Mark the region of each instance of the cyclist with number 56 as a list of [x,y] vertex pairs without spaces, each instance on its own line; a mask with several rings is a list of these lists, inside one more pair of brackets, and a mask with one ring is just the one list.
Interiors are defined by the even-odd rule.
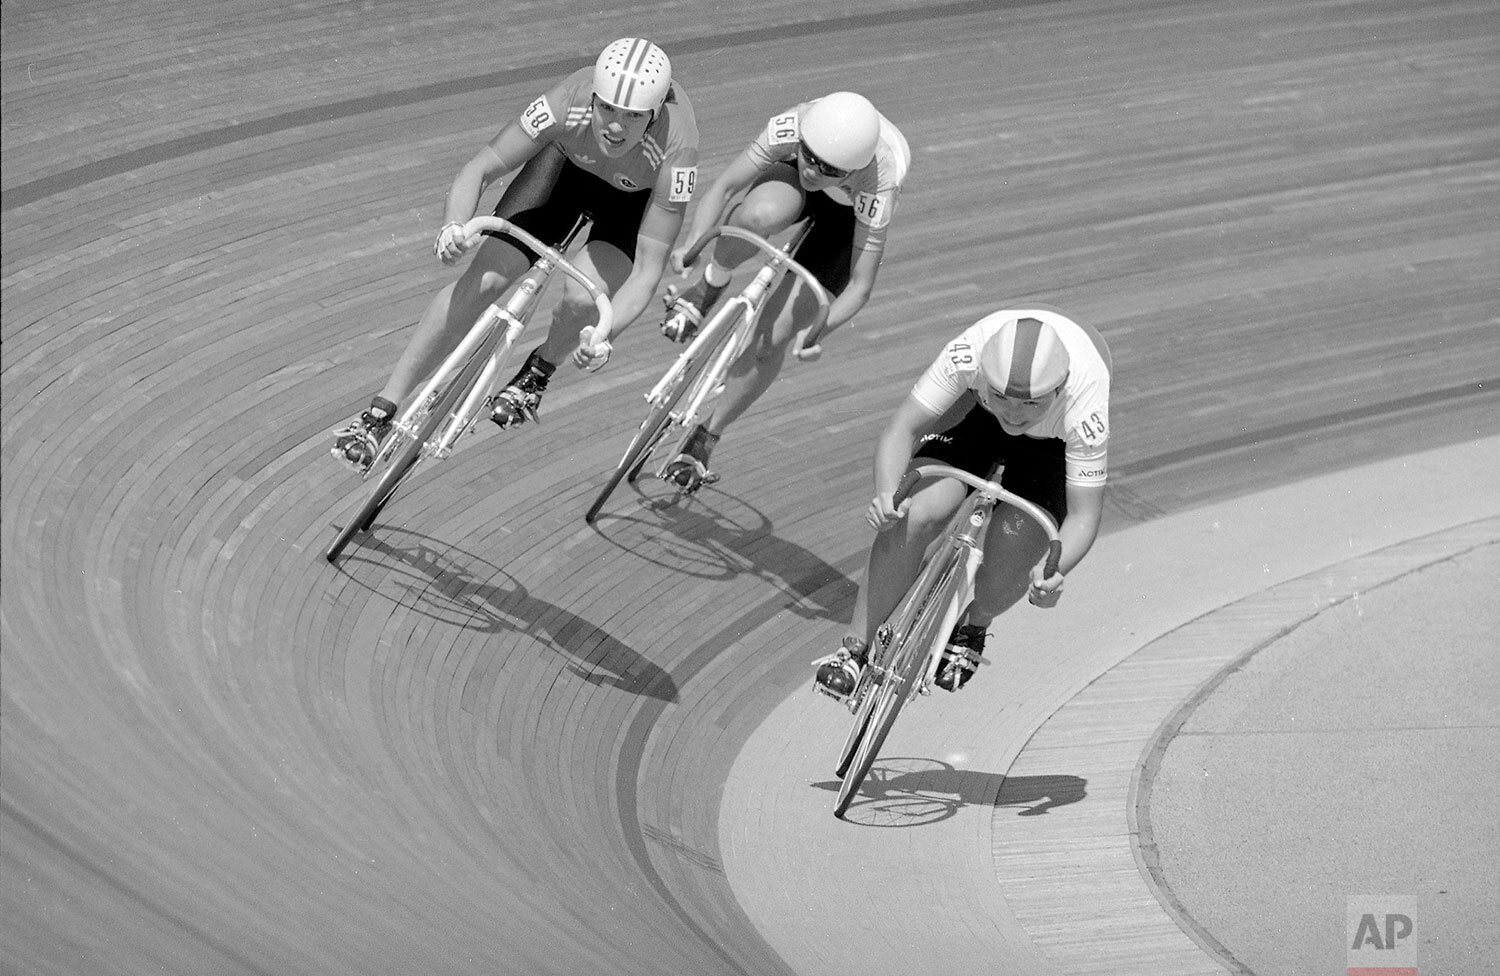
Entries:
[[[575,263],[612,297],[617,335],[648,306],[660,281],[695,187],[699,136],[691,103],[672,77],[670,61],[660,47],[642,38],[621,38],[607,46],[593,65],[574,72],[533,101],[458,172],[447,196],[445,220],[433,246],[437,257],[450,266],[477,244],[475,255],[462,275],[433,298],[384,387],[360,417],[338,435],[332,454],[361,473],[368,470],[401,402],[446,356],[486,307],[530,267],[537,255],[515,238],[487,234],[471,242],[461,232],[489,185],[518,169],[494,211],[554,248],[569,237],[579,220],[590,221],[588,237]],[[591,370],[602,366],[611,352],[610,336],[594,335],[595,305],[580,285],[568,280],[554,312],[548,334],[493,403],[492,421],[504,429],[535,418],[540,398],[557,366],[571,353],[575,365]]]
[[817,661],[816,689],[842,702],[855,687],[876,629],[890,615],[916,579],[928,547],[962,504],[970,489],[953,479],[923,479],[899,506],[892,503],[898,484],[913,461],[943,463],[990,480],[997,465],[1003,466],[1001,486],[1046,510],[1058,522],[1061,553],[1056,573],[1043,577],[1048,538],[1035,522],[1002,503],[987,534],[971,602],[949,638],[933,683],[957,692],[977,669],[991,621],[1025,596],[1036,606],[1051,607],[1059,600],[1065,575],[1080,563],[1093,544],[1100,525],[1107,472],[1108,416],[1112,364],[1107,345],[1095,329],[1053,308],[1036,305],[990,313],[948,343],[905,398],[879,439],[875,461],[875,494],[865,517],[877,531],[854,610],[853,632],[835,653]]
[[[811,220],[811,228],[792,256],[817,278],[832,299],[820,338],[850,321],[870,299],[902,185],[910,166],[910,151],[903,134],[862,95],[837,91],[779,112],[700,197],[690,233],[672,255],[673,270],[685,274],[684,256],[694,243],[724,222],[768,238],[803,220]],[[714,479],[707,466],[712,449],[728,425],[744,413],[777,378],[792,340],[816,323],[820,309],[811,293],[798,289],[792,275],[768,298],[752,341],[732,366],[724,389],[707,418],[690,432],[678,457],[669,462],[662,475],[686,492]],[[716,239],[700,277],[678,294],[670,294],[662,332],[674,341],[687,342],[706,319],[738,266],[759,253],[752,244],[727,236]],[[820,354],[816,338],[798,358],[812,360]]]

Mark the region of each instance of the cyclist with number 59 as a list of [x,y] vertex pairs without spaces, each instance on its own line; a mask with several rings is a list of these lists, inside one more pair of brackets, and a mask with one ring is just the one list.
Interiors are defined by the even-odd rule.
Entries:
[[[672,78],[670,61],[660,47],[642,38],[620,38],[606,47],[593,66],[577,70],[535,99],[458,172],[447,196],[445,222],[434,243],[435,255],[451,266],[477,244],[475,255],[462,275],[433,298],[387,382],[366,411],[339,435],[332,454],[358,471],[367,472],[401,402],[446,356],[485,308],[530,267],[537,255],[515,238],[487,234],[472,242],[461,233],[487,187],[506,174],[518,170],[493,211],[553,247],[568,239],[578,221],[590,221],[587,239],[575,263],[612,297],[616,335],[649,305],[666,266],[696,182],[699,135],[690,101]],[[609,336],[594,335],[595,305],[579,284],[567,281],[545,338],[493,403],[492,420],[503,429],[532,419],[555,368],[571,353],[575,365],[589,370],[602,366],[610,354]]]
[[[685,274],[684,257],[693,244],[727,220],[728,224],[768,238],[803,220],[811,220],[811,228],[792,256],[817,278],[832,299],[820,338],[851,320],[870,298],[900,191],[910,166],[910,151],[903,134],[864,97],[853,92],[836,92],[780,112],[701,195],[690,233],[672,255],[673,270]],[[687,492],[713,479],[707,467],[711,451],[728,425],[744,413],[778,376],[792,340],[816,323],[820,310],[813,295],[797,288],[792,275],[768,298],[752,341],[732,366],[723,391],[709,414],[686,438],[681,454],[668,464],[662,475]],[[753,245],[726,235],[715,241],[701,276],[680,293],[670,293],[662,333],[677,342],[687,342],[706,319],[738,266],[759,253]],[[816,338],[799,357],[808,361],[820,355]]]
[[[981,319],[945,346],[899,407],[879,439],[875,461],[875,492],[866,519],[877,531],[855,607],[851,633],[834,654],[815,662],[817,690],[844,702],[855,686],[877,627],[892,613],[919,573],[928,545],[944,530],[970,490],[953,479],[923,479],[899,506],[892,503],[897,486],[913,461],[946,464],[990,480],[997,465],[1002,465],[1001,486],[1046,510],[1058,522],[1061,553],[1056,574],[1043,578],[1048,539],[1037,523],[1001,503],[988,532],[971,602],[949,638],[933,683],[951,692],[963,687],[978,667],[991,621],[1025,596],[1036,606],[1051,607],[1059,600],[1065,575],[1078,565],[1092,546],[1100,525],[1106,480],[1111,357],[1104,339],[1091,327],[1047,306],[1000,310]],[[944,426],[945,419],[962,415],[954,425]]]

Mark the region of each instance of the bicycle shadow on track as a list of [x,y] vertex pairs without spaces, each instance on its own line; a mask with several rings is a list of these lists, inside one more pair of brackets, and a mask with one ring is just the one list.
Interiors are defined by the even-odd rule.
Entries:
[[[465,549],[407,530],[383,527],[380,535],[361,537],[358,548],[352,547],[336,569],[352,583],[445,626],[489,634],[521,635],[565,657],[567,670],[587,682],[669,702],[679,701],[678,688],[671,674],[591,622],[558,605],[532,596],[525,586],[500,567]],[[361,563],[378,565],[383,575],[378,582],[363,578],[352,570]]]
[[686,499],[677,499],[664,489],[660,495],[645,492],[637,483],[634,497],[625,496],[613,511],[602,512],[592,526],[597,535],[610,544],[642,560],[672,572],[705,580],[730,581],[750,574],[783,591],[795,601],[785,609],[807,620],[845,620],[857,586],[845,572],[804,548],[775,534],[773,523],[761,511],[733,496],[710,489]]
[[[1023,817],[1043,816],[1059,807],[1081,802],[1087,795],[1087,780],[1073,775],[1011,776],[977,770],[959,769],[947,763],[914,757],[878,758],[843,819],[851,823],[885,828],[922,826],[950,819],[966,806],[1020,807],[1016,815]],[[811,783],[813,787],[836,793],[841,783],[836,779]]]

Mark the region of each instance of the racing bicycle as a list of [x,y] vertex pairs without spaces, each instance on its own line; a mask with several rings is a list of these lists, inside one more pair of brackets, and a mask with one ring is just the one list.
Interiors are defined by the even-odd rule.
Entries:
[[841,781],[833,813],[841,819],[869,773],[904,704],[920,694],[929,694],[948,638],[972,596],[975,576],[982,561],[984,538],[998,503],[1011,505],[1043,527],[1049,540],[1044,576],[1054,575],[1062,551],[1056,523],[1044,509],[992,482],[946,464],[923,464],[905,474],[893,499],[898,506],[922,477],[955,478],[974,489],[927,554],[918,577],[891,615],[876,630],[865,667],[847,702],[855,717],[835,770]]
[[595,347],[609,337],[613,316],[610,298],[585,274],[563,256],[589,219],[580,217],[557,249],[547,245],[503,217],[484,215],[467,221],[462,232],[470,242],[486,231],[514,236],[537,253],[537,259],[502,300],[488,305],[465,336],[398,414],[364,479],[372,483],[325,553],[328,561],[334,563],[353,538],[371,528],[375,519],[423,459],[441,460],[451,456],[459,439],[475,428],[498,390],[507,361],[554,274],[560,271],[583,286],[595,304],[600,318],[584,341]]
[[784,274],[792,273],[804,283],[819,305],[813,324],[800,333],[792,353],[799,358],[815,350],[828,315],[829,295],[813,274],[791,257],[810,229],[812,221],[806,221],[785,245],[778,247],[757,234],[734,226],[720,226],[703,235],[684,255],[684,263],[690,266],[709,243],[723,235],[750,242],[761,252],[763,263],[744,288],[721,304],[647,395],[648,413],[584,518],[591,525],[610,496],[623,480],[633,484],[656,448],[674,427],[688,435],[706,413],[706,407],[721,391],[729,369],[752,339],[765,301]]

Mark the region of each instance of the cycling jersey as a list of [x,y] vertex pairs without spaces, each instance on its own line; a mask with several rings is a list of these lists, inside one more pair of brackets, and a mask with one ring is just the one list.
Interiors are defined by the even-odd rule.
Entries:
[[1025,317],[1037,318],[1055,329],[1070,356],[1069,372],[1060,393],[1038,419],[1023,429],[1012,429],[1001,423],[1006,433],[1040,439],[1057,438],[1065,443],[1065,479],[1075,485],[1103,485],[1107,475],[1108,411],[1111,369],[1108,347],[1096,331],[1051,308],[1004,309],[984,317],[948,343],[912,389],[912,395],[926,408],[942,414],[969,392],[993,415],[992,393],[979,368],[979,352],[1007,321]]
[[646,130],[643,140],[615,159],[602,152],[592,130],[593,68],[583,68],[566,77],[552,89],[531,102],[516,121],[535,142],[555,145],[574,165],[616,188],[629,192],[654,191],[653,203],[673,212],[684,212],[696,186],[699,135],[693,110],[684,90],[674,84],[666,102]]
[[[896,127],[882,115],[880,119],[880,138],[872,161],[821,191],[845,206],[852,207],[855,219],[855,250],[883,251],[889,225],[895,211],[900,189],[910,167],[911,155],[906,139]],[[762,173],[778,163],[788,162],[795,166],[800,140],[800,117],[813,104],[814,100],[799,104],[773,117],[747,150],[749,155]]]

